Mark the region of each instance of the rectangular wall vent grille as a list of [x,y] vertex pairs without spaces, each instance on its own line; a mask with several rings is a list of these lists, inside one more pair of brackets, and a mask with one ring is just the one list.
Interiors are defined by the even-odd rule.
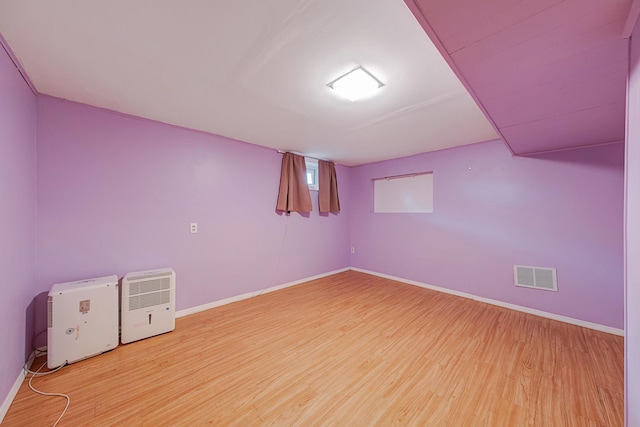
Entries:
[[516,286],[553,291],[557,291],[557,276],[556,269],[552,268],[536,267],[528,266],[514,265],[514,277]]

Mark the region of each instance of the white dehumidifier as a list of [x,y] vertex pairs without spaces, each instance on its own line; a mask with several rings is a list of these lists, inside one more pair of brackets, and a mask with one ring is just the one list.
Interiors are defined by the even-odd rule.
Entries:
[[175,330],[175,292],[176,276],[174,271],[169,268],[162,269],[127,273],[122,280],[121,327],[121,342],[124,344]]
[[101,353],[112,349],[118,346],[118,276],[109,276],[67,283],[54,284],[48,295],[48,319],[47,366],[52,369],[67,363],[72,363]]

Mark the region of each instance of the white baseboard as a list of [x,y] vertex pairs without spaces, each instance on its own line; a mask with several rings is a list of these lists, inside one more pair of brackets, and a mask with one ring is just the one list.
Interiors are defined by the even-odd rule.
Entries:
[[351,270],[389,279],[428,289],[458,296],[493,305],[538,316],[571,324],[615,335],[624,336],[624,330],[560,315],[509,303],[482,297],[467,293],[427,284],[381,273],[363,269],[352,267]]
[[177,318],[193,314],[213,308],[235,302],[251,298],[263,294],[286,288],[304,283],[313,280],[325,277],[350,270],[348,266],[347,268],[340,269],[305,278],[256,291],[247,293],[197,306],[177,311],[175,314]]
[[[28,372],[23,368],[20,372],[17,379],[4,400],[0,408],[0,424],[1,424],[12,403],[20,388]],[[25,365],[27,369],[30,369],[33,362],[35,358],[35,352],[32,352]]]
[[0,424],[2,422],[21,386],[26,375],[26,370],[22,369],[12,388],[10,390],[4,401],[0,407]]

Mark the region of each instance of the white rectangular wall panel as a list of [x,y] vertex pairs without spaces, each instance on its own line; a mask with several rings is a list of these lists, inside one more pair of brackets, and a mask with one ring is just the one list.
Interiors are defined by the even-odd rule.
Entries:
[[175,330],[175,296],[176,274],[171,268],[127,273],[124,277],[122,283],[121,324],[121,342],[124,344]]
[[433,173],[420,173],[415,174],[382,178],[374,180],[374,212],[379,213],[433,213]]
[[50,369],[60,366],[66,363],[72,363],[101,353],[112,349],[118,346],[118,277],[114,275],[104,277],[53,285],[48,295],[48,323],[47,364]]

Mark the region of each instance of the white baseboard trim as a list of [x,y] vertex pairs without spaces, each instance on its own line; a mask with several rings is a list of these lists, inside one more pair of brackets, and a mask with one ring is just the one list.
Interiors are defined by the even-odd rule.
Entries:
[[17,394],[19,389],[23,382],[26,375],[26,370],[22,369],[15,382],[5,399],[0,407],[0,422],[1,424],[12,403],[14,399]]
[[294,286],[307,282],[350,270],[351,268],[347,267],[347,268],[340,269],[305,278],[256,291],[243,294],[232,297],[185,309],[176,311],[176,318],[182,317],[234,302],[252,298],[259,295]]
[[412,285],[436,291],[454,295],[493,305],[542,317],[595,330],[620,336],[624,336],[624,330],[560,315],[526,307],[500,301],[482,297],[467,293],[427,284],[415,281],[368,270],[352,267],[351,270],[393,280]]
[[[9,392],[5,398],[0,408],[0,424],[1,424],[12,403],[20,388],[28,372],[23,368],[20,372],[17,378]],[[35,352],[32,352],[25,365],[27,369],[30,369],[34,359],[35,359]]]

